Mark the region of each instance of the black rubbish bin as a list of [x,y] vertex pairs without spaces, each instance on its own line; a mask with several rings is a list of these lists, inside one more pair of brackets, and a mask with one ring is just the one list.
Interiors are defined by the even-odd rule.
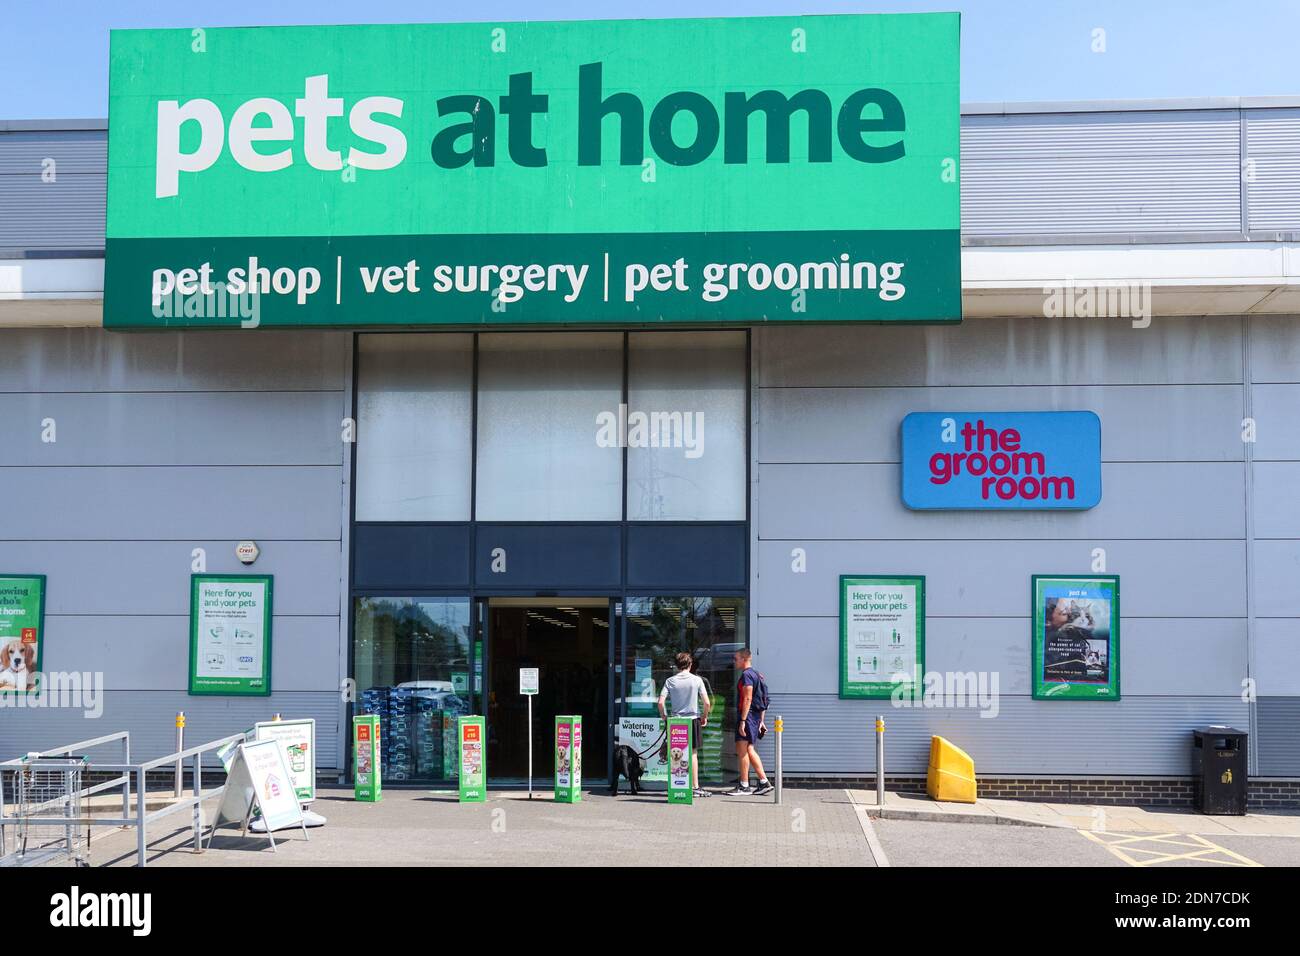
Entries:
[[1210,815],[1244,815],[1247,811],[1247,733],[1227,726],[1209,726],[1193,730],[1192,766],[1196,808],[1202,813]]

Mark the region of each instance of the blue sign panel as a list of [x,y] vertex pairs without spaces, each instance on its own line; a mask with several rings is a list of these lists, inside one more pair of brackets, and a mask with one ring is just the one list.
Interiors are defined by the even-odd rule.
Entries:
[[920,412],[908,414],[902,422],[902,490],[905,506],[918,510],[1026,510],[1091,509],[1101,498],[1101,429],[1099,417],[1091,411],[1057,412]]

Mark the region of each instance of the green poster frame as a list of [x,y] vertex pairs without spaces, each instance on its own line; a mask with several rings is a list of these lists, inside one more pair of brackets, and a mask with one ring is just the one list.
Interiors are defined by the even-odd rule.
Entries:
[[[1105,574],[1033,574],[1031,578],[1030,598],[1031,672],[1032,700],[1074,700],[1117,701],[1121,699],[1121,619],[1120,576]],[[1045,601],[1043,587],[1050,582],[1061,586],[1084,589],[1098,587],[1112,588],[1110,619],[1109,660],[1109,679],[1107,683],[1048,681],[1043,679],[1045,636],[1045,622],[1043,616]]]
[[[43,659],[45,640],[45,609],[47,576],[43,574],[0,573],[0,587],[4,587],[7,581],[34,586],[38,589],[36,621],[36,651],[34,657],[33,672],[38,675],[43,674]],[[41,690],[39,679],[35,686],[22,690],[8,688],[0,689],[0,694],[27,695],[38,697]],[[21,640],[21,627],[17,634],[0,634],[0,644],[16,639]]]
[[[224,574],[216,573],[196,573],[191,575],[190,596],[190,653],[188,683],[188,693],[192,696],[270,696],[272,692],[271,682],[272,666],[273,575]],[[263,608],[263,622],[262,673],[255,684],[253,678],[238,678],[238,684],[204,685],[215,678],[201,678],[197,675],[198,649],[198,597],[200,584],[207,582],[230,583],[234,584],[254,582],[265,584],[265,602]]]
[[914,609],[916,642],[914,679],[905,695],[910,699],[919,697],[923,687],[925,668],[925,575],[839,575],[839,699],[891,699],[903,683],[890,680],[866,682],[850,681],[847,664],[848,642],[848,610],[847,592],[850,586],[873,585],[912,586],[916,588],[916,601]]

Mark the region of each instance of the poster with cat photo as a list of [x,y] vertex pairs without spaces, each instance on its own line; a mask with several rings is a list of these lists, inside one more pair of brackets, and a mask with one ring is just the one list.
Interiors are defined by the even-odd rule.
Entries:
[[1119,620],[1119,577],[1111,575],[1080,577],[1034,575],[1031,584],[1033,698],[1037,699],[1116,700],[1120,699]]

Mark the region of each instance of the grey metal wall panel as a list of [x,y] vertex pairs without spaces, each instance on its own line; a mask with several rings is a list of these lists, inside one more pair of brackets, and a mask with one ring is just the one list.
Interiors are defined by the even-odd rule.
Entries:
[[[1255,612],[1259,617],[1286,618],[1300,618],[1300,541],[1293,539],[1256,540],[1254,552]],[[1296,621],[1297,633],[1300,634],[1300,621]]]
[[[787,388],[759,390],[758,413],[762,443],[756,450],[762,462],[896,462],[900,460],[900,421],[912,411],[1093,410],[1101,419],[1103,461],[1241,461],[1244,449],[1239,436],[1242,413],[1242,388],[1238,385],[1152,385],[1136,386],[869,388]],[[1300,415],[1296,415],[1291,429],[1300,450]],[[1300,385],[1289,398],[1300,409]],[[846,419],[857,420],[858,427],[846,430],[841,426]]]
[[[1123,697],[1180,696],[1217,696],[1239,698],[1246,673],[1245,619],[1241,618],[1153,618],[1124,615],[1121,689]],[[943,617],[926,615],[926,672],[996,674],[996,691],[1005,697],[1030,696],[1030,617]],[[818,617],[766,617],[761,620],[759,633],[753,641],[756,664],[763,672],[774,694],[838,694],[838,617]],[[1180,662],[1171,667],[1171,657]]]
[[892,708],[889,701],[842,701],[831,695],[774,694],[772,711],[785,717],[784,752],[786,773],[858,775],[874,770],[874,735],[870,724],[879,713],[886,719],[886,768],[889,773],[925,773],[931,735],[940,734],[951,739],[974,757],[976,774],[1189,775],[1191,728],[1209,723],[1244,725],[1248,718],[1247,705],[1234,697],[1128,697],[1117,702],[1067,701],[1035,701],[1022,697],[1003,698],[995,718],[982,718],[978,708]]
[[1237,111],[1123,112],[964,117],[961,132],[963,233],[968,236],[1043,236],[1096,233],[1165,233],[1240,230],[1239,161],[1239,121]]
[[[1239,538],[1245,535],[1242,509],[1225,505],[1244,501],[1243,465],[1230,463],[1199,463],[1111,463],[1102,466],[1103,496],[1097,508],[1079,512],[910,512],[901,504],[899,467],[891,464],[771,464],[759,466],[760,498],[757,527],[762,538],[802,539],[901,539],[1008,538],[1012,539],[1136,537],[1143,538],[1187,538],[1190,516],[1195,513],[1195,535],[1202,538]],[[1300,529],[1300,498],[1292,497],[1288,527]],[[1266,488],[1259,493],[1259,503],[1277,498]],[[1256,465],[1257,476],[1266,469],[1292,466]],[[1201,507],[1200,502],[1224,502],[1224,507]]]
[[[0,393],[0,441],[5,449],[0,465],[79,465],[90,461],[100,465],[342,465],[342,419],[349,414],[341,391],[299,392],[228,392]],[[45,421],[53,422],[57,441],[46,441]]]
[[1252,315],[1249,319],[1251,368],[1253,383],[1300,383],[1300,337],[1297,333],[1298,319],[1296,315]]
[[1149,329],[1133,329],[1128,322],[1045,318],[983,319],[954,326],[907,327],[863,326],[770,326],[755,335],[758,387],[823,386],[979,386],[1240,383],[1242,379],[1241,320],[1222,317],[1160,317]]
[[269,540],[253,535],[262,551],[255,565],[244,567],[233,555],[239,538],[154,541],[99,541],[0,540],[0,570],[20,569],[48,574],[46,608],[48,614],[85,616],[88,629],[97,615],[188,614],[193,548],[205,550],[209,572],[274,574],[274,608],[277,613],[295,615],[338,615],[339,607],[340,544],[337,540],[315,541]]
[[[1237,617],[1246,615],[1243,541],[1096,539],[1050,540],[924,540],[782,541],[760,540],[756,557],[760,585],[753,599],[758,614],[768,616],[839,615],[837,585],[840,574],[902,573],[926,575],[927,616],[1020,616],[1028,613],[1030,576],[1035,573],[1088,572],[1092,548],[1105,548],[1108,572],[1121,575],[1123,615],[1162,617]],[[791,572],[791,549],[797,546],[806,551],[807,573]],[[1187,581],[1217,580],[1226,586],[1202,589],[1192,596],[1187,593]]]
[[348,377],[348,332],[307,330],[280,331],[256,330],[109,333],[93,328],[0,329],[0,392],[159,391],[252,391],[343,390]]
[[1295,109],[1245,110],[1242,115],[1246,133],[1246,183],[1250,230],[1300,231],[1300,110]]
[[1300,384],[1260,384],[1252,386],[1252,414],[1257,426],[1253,456],[1256,461],[1280,460],[1285,461],[1300,461]]
[[46,503],[8,514],[3,533],[7,540],[175,540],[246,536],[266,540],[339,540],[341,531],[340,500],[342,481],[340,466],[248,467],[109,467],[22,467],[3,469],[3,479],[12,500]]
[[[334,769],[339,742],[338,694],[334,691],[273,693],[270,697],[192,697],[181,691],[108,691],[104,696],[103,716],[89,720],[82,711],[64,708],[14,709],[4,711],[4,720],[0,722],[0,758],[9,759],[31,750],[43,750],[126,729],[131,735],[132,761],[143,761],[166,755],[175,749],[174,715],[178,710],[187,713],[186,743],[193,746],[248,729],[257,720],[267,720],[278,711],[286,717],[312,717],[317,723],[318,771]],[[102,760],[117,760],[117,756],[110,749]]]
[[1300,776],[1300,695],[1295,696],[1261,698],[1257,706],[1258,748],[1258,766],[1254,771],[1261,776]]
[[1300,538],[1300,462],[1258,462],[1253,465],[1255,528],[1257,538]]
[[[1255,644],[1255,670],[1256,690],[1261,698],[1283,696],[1300,697],[1300,670],[1295,663],[1300,656],[1300,618],[1262,617],[1256,621]],[[1300,722],[1290,728],[1290,733],[1300,739]]]
[[[189,659],[189,613],[182,615],[134,616],[97,615],[93,617],[48,615],[43,666],[47,671],[103,674],[103,686],[113,691],[186,690]],[[291,616],[276,613],[272,626],[272,687],[275,692],[319,691],[339,685],[341,663],[338,616]]]

